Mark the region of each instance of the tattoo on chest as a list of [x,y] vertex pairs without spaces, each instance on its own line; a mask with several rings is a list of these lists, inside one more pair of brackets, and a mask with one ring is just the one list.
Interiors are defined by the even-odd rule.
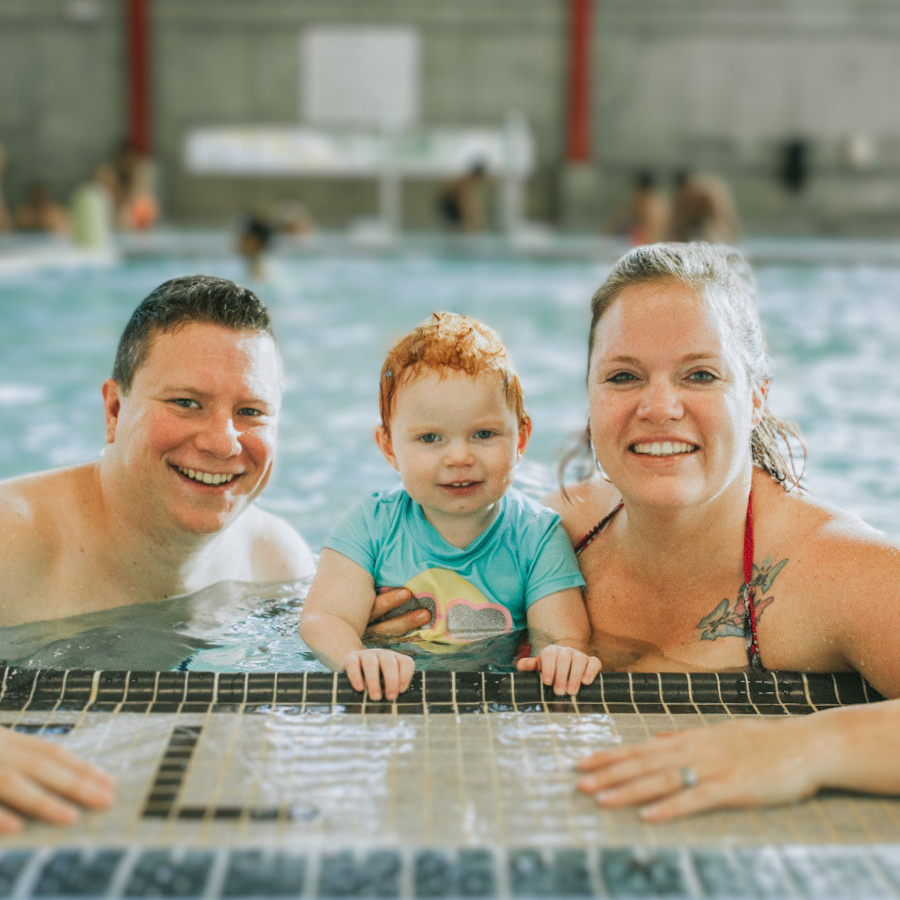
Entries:
[[[725,637],[745,637],[744,622],[746,614],[747,592],[745,585],[741,585],[736,600],[725,599],[711,612],[700,620],[696,628],[701,632],[700,639],[712,641]],[[766,608],[774,602],[774,596],[768,595],[776,578],[788,561],[784,559],[774,564],[768,556],[760,566],[754,565],[750,584],[753,589],[754,607],[757,623]]]

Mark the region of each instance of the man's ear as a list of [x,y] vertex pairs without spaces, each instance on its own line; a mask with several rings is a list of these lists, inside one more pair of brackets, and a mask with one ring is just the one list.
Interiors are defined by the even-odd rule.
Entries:
[[529,417],[526,416],[519,428],[517,447],[517,462],[524,453],[529,442],[532,430],[532,423]]
[[103,384],[102,391],[106,421],[106,444],[114,444],[117,421],[119,416],[123,393],[118,384],[114,379],[110,378]]
[[392,442],[390,434],[384,426],[378,426],[375,431],[375,439],[377,444],[383,455],[393,468],[399,471],[399,467],[396,460],[393,450]]

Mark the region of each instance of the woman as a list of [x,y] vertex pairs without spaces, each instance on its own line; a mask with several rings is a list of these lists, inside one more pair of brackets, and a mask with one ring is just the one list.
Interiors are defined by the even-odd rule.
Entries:
[[[822,672],[857,670],[886,697],[900,696],[900,618],[894,612],[900,580],[900,548],[855,518],[816,503],[797,487],[788,442],[791,431],[766,409],[769,369],[751,274],[741,255],[728,248],[696,243],[651,245],[633,250],[619,262],[593,299],[589,349],[589,446],[602,474],[566,488],[546,500],[559,511],[580,556],[594,645],[606,671],[716,671],[753,668]],[[777,721],[741,721],[605,751],[581,761],[580,790],[596,795],[603,806],[642,804],[645,818],[659,820],[715,807],[783,802],[810,795],[823,786],[900,793],[900,703],[891,702]],[[379,632],[413,626],[404,617]]]
[[[787,439],[792,429],[772,416],[766,405],[769,371],[750,270],[736,250],[705,244],[662,244],[636,249],[621,260],[592,300],[588,377],[590,444],[603,474],[562,490],[550,499],[579,550],[595,647],[605,668],[652,671],[718,671],[745,667],[815,672],[858,671],[885,696],[900,696],[900,619],[892,613],[900,583],[900,548],[855,518],[820,505],[798,490]],[[777,802],[808,795],[825,785],[900,792],[894,764],[900,744],[900,707],[891,705],[841,710],[796,720],[736,723],[597,754],[581,762],[580,788],[607,806],[644,803],[647,818],[662,819],[716,806]],[[852,738],[878,739],[877,760],[847,752]]]

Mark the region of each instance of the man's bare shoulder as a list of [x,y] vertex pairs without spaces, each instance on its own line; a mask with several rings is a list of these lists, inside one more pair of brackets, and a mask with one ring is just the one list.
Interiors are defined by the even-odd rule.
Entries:
[[576,542],[613,508],[618,501],[620,495],[612,484],[602,479],[593,478],[589,480],[568,485],[553,492],[542,499],[543,504],[559,512],[562,519],[562,523],[573,542]]
[[93,465],[85,465],[19,477],[0,482],[0,533],[4,534],[0,547],[0,583],[3,587],[0,603],[0,623],[10,618],[3,613],[7,607],[19,603],[23,597],[32,597],[41,591],[65,547],[65,535],[79,530],[78,520],[83,514],[93,475]]
[[0,482],[0,526],[4,527],[4,539],[15,539],[24,544],[34,541],[47,540],[59,530],[60,513],[70,512],[72,508],[82,506],[93,477],[94,466],[90,464],[21,476]]
[[241,533],[239,537],[249,549],[252,581],[271,582],[297,580],[311,576],[315,568],[314,558],[307,544],[297,531],[281,517],[254,506],[244,514],[239,522]]

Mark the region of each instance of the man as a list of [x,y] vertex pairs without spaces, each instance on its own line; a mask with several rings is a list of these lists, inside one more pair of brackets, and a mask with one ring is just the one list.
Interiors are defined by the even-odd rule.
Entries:
[[[313,571],[313,557],[304,541],[286,522],[252,505],[271,478],[282,389],[281,363],[268,312],[253,293],[231,282],[203,275],[171,279],[152,292],[136,309],[120,340],[112,376],[102,387],[106,419],[106,449],[97,461],[0,482],[0,627],[188,595],[219,581],[275,582],[303,578]],[[24,742],[22,736],[0,730],[0,804],[59,823],[73,820],[75,808],[60,797],[86,805],[106,805],[111,797],[108,779],[84,775],[79,761],[42,742]],[[18,817],[0,808],[0,831],[18,828]],[[87,794],[77,784],[86,778],[97,790]]]
[[272,476],[282,379],[280,359],[267,311],[253,293],[230,282],[200,275],[166,281],[141,303],[124,329],[111,378],[103,384],[107,446],[98,461],[0,482],[0,585],[0,627],[187,595],[218,581],[283,581],[310,575],[314,565],[308,546],[286,522],[252,505]]

